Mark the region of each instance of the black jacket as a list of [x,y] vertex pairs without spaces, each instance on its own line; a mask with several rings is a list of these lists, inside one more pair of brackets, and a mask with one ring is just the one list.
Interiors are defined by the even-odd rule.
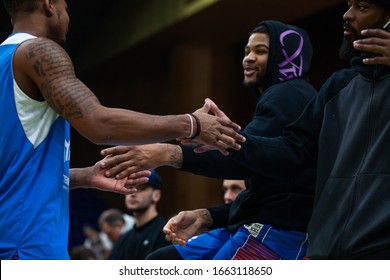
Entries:
[[390,250],[390,91],[390,68],[382,65],[370,66],[363,65],[361,58],[354,58],[353,63],[353,68],[335,73],[323,87],[315,103],[311,115],[322,128],[318,135],[319,140],[318,159],[318,171],[316,189],[317,193],[313,217],[309,229],[309,249],[308,254],[311,258],[330,259],[350,259],[361,258],[365,255],[385,249]]
[[316,195],[313,213],[308,230],[309,236],[308,257],[314,259],[353,259],[362,258],[366,255],[390,249],[390,121],[389,117],[390,99],[390,67],[381,65],[369,66],[362,64],[362,56],[352,60],[353,67],[339,71],[332,75],[324,85],[317,96],[309,104],[300,118],[286,129],[283,137],[269,138],[246,134],[247,139],[244,150],[253,151],[247,161],[255,167],[260,173],[277,178],[294,174],[317,165]]
[[[262,157],[253,157],[257,147],[246,142],[241,150],[232,152],[230,156],[226,157],[215,151],[199,154],[193,153],[191,148],[183,148],[183,163],[182,170],[189,171],[196,174],[225,179],[245,179],[247,189],[240,193],[234,202],[230,205],[222,205],[218,207],[209,209],[216,227],[227,227],[233,231],[243,224],[255,222],[262,223],[289,230],[306,231],[313,204],[315,172],[313,168],[301,170],[290,175],[274,178],[265,173],[258,173],[257,162],[262,162]],[[244,131],[245,135],[273,137],[281,135],[284,127],[298,118],[306,105],[316,94],[315,90],[305,78],[310,65],[312,52],[310,41],[306,33],[302,30],[295,27],[272,21],[264,22],[269,32],[270,38],[270,50],[267,69],[265,90],[258,100],[253,118]]]

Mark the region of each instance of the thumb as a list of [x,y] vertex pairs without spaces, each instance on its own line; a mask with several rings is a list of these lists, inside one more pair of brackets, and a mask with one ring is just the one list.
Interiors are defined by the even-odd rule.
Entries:
[[202,112],[207,113],[209,113],[211,109],[211,100],[209,99],[205,99],[205,101],[203,102],[205,102],[202,109]]
[[211,112],[216,116],[222,118],[228,118],[225,113],[221,110],[219,108],[216,104],[216,103],[211,100],[212,99],[207,98],[205,101],[205,107],[207,102],[208,108],[209,106],[209,111],[207,112]]
[[203,107],[200,108],[195,111],[196,112],[200,113],[204,113],[208,114],[210,112],[211,108],[211,100],[207,99],[206,99],[204,104]]

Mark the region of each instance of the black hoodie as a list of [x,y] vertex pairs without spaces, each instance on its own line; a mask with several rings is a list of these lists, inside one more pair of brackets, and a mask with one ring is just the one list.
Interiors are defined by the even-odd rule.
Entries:
[[[212,216],[215,227],[227,227],[233,231],[243,224],[257,222],[288,230],[306,231],[308,222],[311,215],[314,193],[315,169],[308,169],[285,177],[273,178],[263,173],[259,173],[255,165],[250,164],[249,157],[257,147],[246,142],[240,151],[232,151],[230,156],[224,156],[215,150],[200,154],[193,153],[191,148],[183,147],[183,163],[182,170],[191,172],[200,175],[224,179],[245,179],[247,189],[240,193],[232,204],[222,205],[209,209]],[[284,127],[298,118],[304,108],[310,99],[316,95],[316,91],[307,80],[306,75],[310,65],[312,53],[311,43],[305,31],[294,26],[287,25],[276,21],[265,21],[260,23],[266,26],[270,39],[270,49],[264,91],[257,103],[253,118],[245,129],[243,133],[259,136],[275,137],[281,135]]]

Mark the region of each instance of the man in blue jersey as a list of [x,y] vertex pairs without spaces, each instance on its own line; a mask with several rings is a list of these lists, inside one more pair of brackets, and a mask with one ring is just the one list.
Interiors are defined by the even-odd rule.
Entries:
[[94,94],[76,77],[72,62],[60,44],[65,41],[69,21],[66,0],[2,0],[11,18],[13,29],[12,33],[0,46],[0,121],[2,125],[0,132],[0,259],[68,259],[67,247],[68,229],[68,190],[77,187],[97,187],[101,189],[129,193],[124,184],[136,185],[147,182],[148,171],[137,174],[131,182],[111,180],[102,177],[101,171],[98,166],[82,169],[69,170],[70,156],[70,125],[88,139],[97,144],[135,144],[150,143],[178,138],[194,138],[201,143],[212,145],[226,155],[228,148],[240,149],[238,142],[244,141],[244,137],[237,133],[239,126],[230,121],[221,111],[215,116],[208,113],[211,106],[215,107],[211,100],[207,102],[204,107],[191,114],[160,116],[144,114],[128,110],[108,108],[101,105]]

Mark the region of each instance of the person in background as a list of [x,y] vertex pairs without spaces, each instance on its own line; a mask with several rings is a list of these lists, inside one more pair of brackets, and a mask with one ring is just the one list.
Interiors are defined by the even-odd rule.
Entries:
[[171,243],[165,240],[165,235],[162,230],[167,221],[158,213],[157,205],[161,198],[161,188],[163,184],[162,178],[155,170],[151,170],[151,174],[149,177],[149,182],[137,187],[138,191],[133,194],[125,196],[125,202],[127,209],[131,212],[134,217],[136,222],[134,228],[122,235],[117,243],[115,259],[130,260],[142,260],[150,253],[159,248],[169,245]]
[[82,245],[74,247],[73,247],[69,254],[71,260],[97,260],[99,259],[93,250]]
[[226,203],[230,203],[235,200],[238,194],[246,188],[245,185],[245,181],[243,180],[231,180],[225,179],[222,184],[224,195],[224,202]]
[[[69,259],[68,250],[69,208],[69,190],[75,187],[96,187],[88,184],[86,179],[94,169],[70,169],[70,125],[83,136],[95,144],[116,145],[121,144],[134,145],[166,141],[178,138],[194,138],[201,143],[212,145],[226,155],[228,148],[239,149],[239,142],[245,139],[235,131],[240,128],[219,110],[218,117],[209,113],[211,106],[217,106],[210,100],[205,101],[205,106],[191,114],[157,116],[128,110],[104,107],[89,88],[76,77],[72,61],[62,46],[65,41],[69,23],[66,0],[3,0],[3,4],[10,17],[13,27],[12,33],[0,46],[0,120],[2,124],[0,132],[0,153],[2,160],[0,164],[0,218],[0,259]],[[130,193],[134,191],[106,180],[110,187],[100,185],[100,189]],[[132,184],[146,183],[149,172],[132,177]]]
[[115,259],[117,251],[117,244],[121,236],[128,231],[131,227],[126,226],[126,221],[124,217],[124,213],[123,213],[118,209],[114,208],[110,208],[101,213],[98,220],[98,224],[100,228],[101,232],[107,236],[111,244],[111,253],[108,259]]
[[92,225],[86,224],[81,228],[85,236],[83,244],[84,247],[93,251],[96,256],[97,259],[104,259],[104,250],[103,243],[101,239],[99,231],[95,229]]

